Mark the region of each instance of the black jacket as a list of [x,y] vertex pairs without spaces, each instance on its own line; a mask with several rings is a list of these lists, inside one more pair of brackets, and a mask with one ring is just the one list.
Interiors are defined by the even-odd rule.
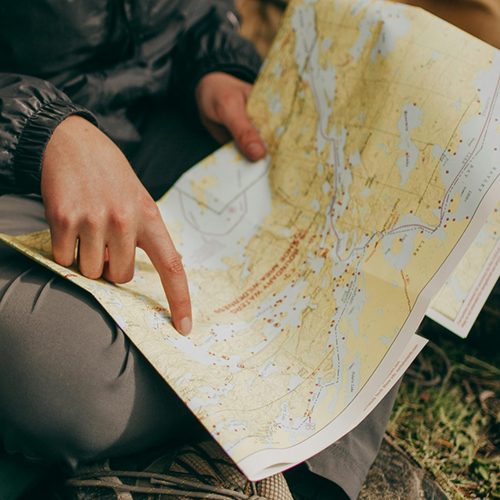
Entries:
[[194,109],[194,90],[201,77],[212,71],[223,71],[248,81],[254,81],[261,61],[252,44],[238,36],[233,6],[230,0],[14,0],[0,2],[0,193],[40,193],[41,163],[45,147],[55,127],[69,115],[78,114],[101,126],[112,139],[124,141],[133,140],[138,133],[127,114],[132,104],[144,98],[161,99],[172,93],[189,108]]

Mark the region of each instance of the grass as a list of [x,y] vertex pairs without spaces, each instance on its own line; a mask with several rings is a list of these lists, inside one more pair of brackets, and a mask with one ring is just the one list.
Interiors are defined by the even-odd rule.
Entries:
[[412,373],[405,376],[391,418],[388,431],[398,445],[408,452],[422,467],[431,473],[443,489],[455,500],[474,498],[500,499],[500,320],[497,307],[491,307],[491,303],[500,302],[497,295],[493,294],[475,325],[467,340],[463,340],[429,320],[425,320],[420,333],[431,340],[437,347],[427,346],[412,368]]

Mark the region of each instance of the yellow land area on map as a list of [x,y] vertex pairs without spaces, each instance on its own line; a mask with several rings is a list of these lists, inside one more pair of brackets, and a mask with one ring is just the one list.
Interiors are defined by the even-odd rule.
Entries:
[[196,325],[188,338],[181,337],[172,328],[161,284],[147,256],[139,250],[134,281],[122,286],[82,278],[75,269],[67,270],[52,262],[48,233],[4,240],[93,293],[116,321],[237,463],[267,449],[286,449],[304,442],[350,408],[353,401],[377,372],[387,373],[402,350],[391,350],[399,337],[408,342],[425,311],[415,303],[427,300],[422,291],[449,261],[452,250],[456,263],[465,250],[459,241],[467,227],[485,223],[471,218],[498,176],[495,146],[498,142],[500,58],[496,50],[420,9],[387,2],[373,1],[293,0],[250,99],[249,112],[268,147],[269,158],[253,165],[230,144],[185,174],[159,205],[187,270]]
[[431,302],[427,315],[444,326],[463,338],[467,336],[500,274],[500,244],[500,205],[498,205],[488,219],[486,223],[446,283]]

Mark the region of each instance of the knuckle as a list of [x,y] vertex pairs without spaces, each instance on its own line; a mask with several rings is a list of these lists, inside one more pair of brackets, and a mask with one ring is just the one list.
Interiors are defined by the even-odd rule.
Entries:
[[75,227],[77,223],[76,218],[71,212],[63,210],[55,210],[51,211],[46,211],[46,218],[48,222],[52,225],[56,226],[58,230],[63,231],[68,231]]
[[100,229],[105,226],[106,216],[104,211],[97,211],[97,210],[83,216],[81,222],[82,227],[92,230],[95,229]]
[[109,219],[110,225],[122,231],[127,229],[130,225],[132,219],[131,215],[125,209],[120,211],[115,211],[110,214]]
[[184,274],[184,268],[180,256],[177,254],[165,260],[164,267],[168,275],[179,276]]
[[225,114],[229,110],[231,110],[238,106],[239,102],[239,97],[232,93],[226,93],[220,97],[215,103],[215,109],[218,115]]
[[157,206],[152,199],[144,201],[143,204],[142,209],[143,217],[148,221],[156,221],[159,217],[160,219],[160,214],[159,210]]

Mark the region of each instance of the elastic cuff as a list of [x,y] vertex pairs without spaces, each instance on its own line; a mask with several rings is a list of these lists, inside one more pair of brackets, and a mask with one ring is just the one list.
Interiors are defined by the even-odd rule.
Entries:
[[13,162],[17,185],[22,185],[25,192],[40,194],[41,170],[42,161],[46,146],[56,127],[66,118],[72,115],[82,116],[97,126],[97,120],[91,112],[76,104],[62,100],[57,100],[45,105],[29,119],[24,127],[15,151]]

